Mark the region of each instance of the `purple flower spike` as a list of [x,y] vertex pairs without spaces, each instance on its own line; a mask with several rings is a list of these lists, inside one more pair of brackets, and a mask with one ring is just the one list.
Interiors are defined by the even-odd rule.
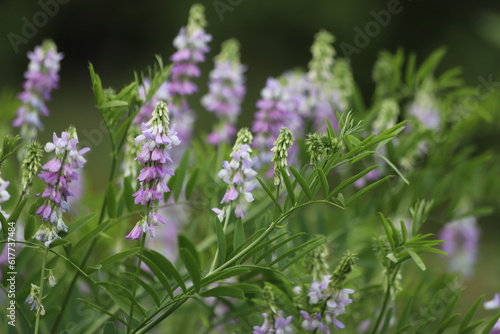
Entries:
[[238,132],[237,140],[230,155],[232,161],[223,161],[223,169],[217,174],[228,186],[221,203],[228,205],[223,209],[213,209],[221,221],[230,213],[230,204],[235,201],[235,216],[238,218],[243,218],[244,214],[239,195],[242,195],[246,202],[252,202],[254,199],[251,192],[255,187],[255,180],[256,172],[252,169],[253,161],[250,155],[253,151],[250,147],[252,136],[248,129],[244,128]]
[[293,134],[300,134],[303,128],[303,121],[300,115],[301,102],[297,103],[296,100],[300,101],[302,97],[296,93],[296,87],[289,86],[285,76],[281,79],[267,78],[266,86],[261,92],[261,98],[256,105],[259,110],[255,113],[255,118],[252,125],[252,132],[256,133],[256,136],[253,147],[259,150],[259,164],[270,163],[273,155],[271,151],[275,142],[279,135],[282,127],[287,127]]
[[87,148],[78,150],[77,146],[78,142],[77,134],[75,129],[71,127],[67,132],[63,132],[59,138],[54,132],[53,138],[53,142],[48,142],[45,146],[45,152],[55,152],[55,157],[44,165],[42,167],[43,171],[39,174],[39,178],[46,183],[46,188],[42,193],[37,195],[45,199],[44,203],[40,206],[36,212],[44,222],[34,237],[43,242],[48,247],[53,240],[59,238],[57,233],[61,231],[67,231],[67,227],[63,220],[63,213],[69,211],[68,198],[73,195],[70,189],[70,184],[74,181],[78,180],[78,174],[75,170],[83,168],[86,162],[82,155],[88,152],[91,149]]
[[173,145],[179,145],[180,141],[175,130],[175,126],[169,127],[168,105],[163,101],[159,101],[153,112],[150,120],[146,123],[142,123],[142,133],[135,138],[135,142],[143,144],[142,150],[135,159],[144,166],[137,178],[140,182],[140,188],[134,195],[136,204],[140,204],[148,208],[147,216],[140,220],[126,237],[127,239],[137,239],[141,237],[142,233],[149,233],[152,237],[156,236],[154,227],[160,223],[165,225],[165,220],[163,216],[158,213],[157,202],[163,199],[163,194],[170,191],[166,181],[167,177],[175,174],[166,164],[172,162],[169,152]]
[[217,145],[222,142],[228,143],[236,132],[234,125],[241,110],[241,103],[246,91],[244,84],[244,78],[243,73],[247,68],[240,64],[239,49],[239,44],[236,40],[232,39],[223,43],[221,53],[215,58],[215,68],[210,74],[209,93],[202,98],[202,104],[209,112],[214,112],[219,121],[214,131],[209,135],[207,140],[210,144]]
[[473,272],[473,267],[477,257],[478,245],[480,234],[480,230],[475,217],[468,217],[446,224],[440,233],[440,238],[444,241],[442,248],[442,250],[450,256],[451,260],[449,262],[450,270],[460,272],[465,277],[469,277]]
[[38,115],[49,116],[49,110],[45,103],[51,99],[51,91],[58,87],[60,63],[63,57],[63,53],[57,53],[56,45],[50,41],[45,41],[43,45],[35,47],[34,51],[27,54],[30,61],[28,69],[24,75],[26,80],[23,85],[24,91],[17,96],[23,105],[17,110],[17,116],[12,125],[16,127],[21,127],[20,136],[30,141],[35,139],[37,135],[37,131],[44,129]]
[[179,126],[177,130],[182,141],[186,142],[189,138],[191,134],[194,117],[193,113],[185,97],[198,91],[198,87],[190,80],[200,76],[201,72],[197,64],[201,62],[205,61],[205,54],[210,50],[208,44],[212,39],[211,35],[207,34],[204,29],[206,22],[204,16],[204,8],[201,4],[196,4],[191,7],[188,24],[186,27],[182,27],[179,33],[173,43],[177,50],[170,59],[173,63],[170,80],[167,87],[172,103],[168,104],[174,119]]

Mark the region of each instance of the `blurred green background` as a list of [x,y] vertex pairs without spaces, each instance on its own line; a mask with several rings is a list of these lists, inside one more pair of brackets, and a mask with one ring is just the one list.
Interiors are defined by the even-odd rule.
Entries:
[[[89,190],[100,196],[99,192],[107,177],[109,144],[105,135],[99,140],[100,115],[95,107],[87,67],[91,61],[105,85],[119,89],[133,80],[135,71],[139,72],[154,64],[154,54],[160,54],[165,61],[174,51],[172,41],[186,21],[192,1],[162,1],[154,0],[132,1],[60,0],[56,14],[38,27],[35,33],[17,46],[17,53],[8,37],[13,33],[21,37],[26,20],[30,22],[43,10],[41,2],[22,0],[13,1],[1,0],[0,5],[0,118],[5,127],[13,119],[17,104],[1,104],[21,92],[24,72],[29,62],[25,54],[46,38],[52,38],[64,54],[61,70],[60,88],[53,93],[53,100],[48,104],[52,116],[42,119],[47,130],[39,137],[43,143],[55,131],[60,132],[70,124],[77,125],[81,140],[89,139],[99,144],[93,145],[88,164]],[[280,75],[286,70],[298,67],[306,68],[310,55],[309,49],[315,33],[322,28],[335,34],[337,54],[342,57],[340,46],[344,42],[354,46],[358,28],[364,31],[367,24],[375,20],[373,13],[388,9],[388,2],[379,0],[363,1],[314,1],[210,0],[201,2],[206,6],[207,30],[213,37],[208,61],[202,65],[203,75],[197,82],[202,92],[190,100],[197,101],[205,93],[208,74],[213,65],[212,59],[219,51],[221,42],[234,36],[242,44],[242,62],[248,65],[247,77],[248,91],[239,125],[249,125],[261,90],[267,77]],[[390,22],[369,40],[366,46],[350,56],[355,78],[368,104],[373,90],[371,71],[378,52],[384,50],[394,51],[400,46],[407,52],[416,52],[420,61],[438,47],[444,46],[449,50],[439,71],[459,66],[463,69],[463,77],[468,85],[475,87],[481,84],[481,77],[494,81],[491,97],[480,103],[492,113],[492,119],[479,125],[476,132],[467,136],[481,150],[491,149],[499,157],[500,89],[500,0],[485,0],[472,2],[416,0],[400,1],[401,12],[391,16]],[[467,294],[472,299],[484,292],[483,286],[500,291],[500,267],[495,256],[499,253],[500,228],[498,227],[499,209],[495,207],[495,214],[482,220],[483,235],[487,242],[482,244],[475,282]],[[197,128],[200,133],[209,131],[213,115],[203,112],[199,103],[193,103],[194,108],[199,111],[198,118]],[[490,199],[487,204],[496,206],[499,202],[498,197]]]

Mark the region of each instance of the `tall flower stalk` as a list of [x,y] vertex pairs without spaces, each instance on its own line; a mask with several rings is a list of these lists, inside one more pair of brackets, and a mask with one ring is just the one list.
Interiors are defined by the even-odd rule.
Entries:
[[91,150],[88,147],[78,150],[78,139],[75,127],[70,127],[67,131],[63,132],[59,138],[54,132],[53,137],[53,142],[48,142],[45,146],[45,152],[55,152],[55,157],[44,165],[42,167],[43,171],[39,174],[39,178],[46,183],[46,189],[39,195],[45,200],[35,213],[41,217],[43,223],[35,235],[36,239],[41,241],[48,247],[53,240],[60,238],[58,232],[62,231],[67,232],[67,227],[63,219],[63,214],[69,211],[68,201],[68,197],[73,195],[69,188],[70,183],[78,179],[77,169],[81,169],[85,165],[86,161],[83,155]]
[[205,61],[205,54],[210,50],[207,44],[211,41],[212,36],[206,33],[204,29],[207,23],[205,19],[204,12],[205,8],[200,4],[196,4],[191,7],[188,23],[186,27],[182,27],[179,33],[173,43],[177,50],[170,59],[173,63],[171,74],[171,79],[168,84],[168,88],[172,101],[169,105],[174,119],[178,125],[179,137],[182,141],[186,141],[190,138],[194,119],[193,113],[185,97],[194,94],[198,89],[197,85],[190,79],[200,77],[201,72],[197,64]]
[[21,107],[17,111],[17,115],[12,124],[16,127],[20,127],[20,136],[29,141],[36,139],[38,131],[43,130],[43,126],[39,115],[49,116],[49,110],[45,103],[51,99],[51,94],[52,90],[58,87],[60,63],[63,57],[63,53],[58,53],[56,46],[52,41],[48,40],[41,45],[36,47],[33,51],[28,53],[28,57],[30,61],[28,68],[24,75],[26,80],[23,85],[24,91],[17,96],[22,103]]
[[212,209],[218,216],[221,222],[227,220],[230,214],[232,203],[236,204],[234,213],[237,218],[243,218],[244,214],[240,194],[244,197],[247,202],[252,202],[254,199],[252,192],[256,185],[255,180],[256,172],[252,169],[253,161],[251,156],[252,150],[250,146],[253,138],[253,136],[247,128],[243,128],[238,132],[236,142],[230,155],[232,161],[223,161],[223,169],[217,174],[227,185],[226,191],[220,203],[226,206],[222,209],[216,208]]
[[180,141],[175,130],[175,125],[169,128],[169,120],[167,104],[163,101],[159,101],[148,122],[142,124],[142,133],[135,138],[136,142],[143,144],[142,150],[138,155],[136,159],[143,167],[137,179],[140,181],[140,188],[134,195],[136,204],[140,204],[146,207],[146,214],[136,225],[126,237],[130,239],[139,239],[143,233],[149,233],[152,237],[156,236],[154,227],[160,223],[164,224],[165,220],[163,216],[158,213],[158,201],[163,200],[163,194],[170,191],[167,185],[166,178],[175,174],[166,164],[173,162],[168,151],[172,148],[172,145],[179,145]]
[[239,46],[238,40],[233,39],[223,42],[221,52],[215,59],[215,67],[210,74],[209,93],[202,98],[202,104],[209,112],[214,112],[219,121],[213,132],[209,134],[207,140],[210,144],[217,145],[222,142],[228,143],[236,132],[235,123],[241,111],[241,103],[246,91],[244,84],[244,78],[243,73],[247,68],[240,63]]

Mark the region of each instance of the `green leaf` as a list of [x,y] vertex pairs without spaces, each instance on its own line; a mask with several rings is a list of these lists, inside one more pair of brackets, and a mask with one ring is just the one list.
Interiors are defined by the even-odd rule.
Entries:
[[112,182],[110,182],[107,187],[106,194],[106,201],[108,216],[111,218],[116,218],[117,213],[116,198],[116,194],[114,186]]
[[446,48],[440,48],[432,53],[424,62],[421,66],[417,72],[416,76],[416,80],[419,84],[420,83],[426,78],[432,74],[435,71],[441,60],[444,56],[446,52]]
[[78,301],[81,301],[94,308],[98,310],[104,314],[108,315],[109,317],[118,321],[124,325],[127,325],[121,318],[112,313],[98,305],[90,302],[88,300],[81,298],[77,298]]
[[145,265],[151,270],[160,283],[165,289],[167,293],[171,299],[175,299],[174,298],[173,290],[166,276],[165,275],[156,263],[146,256],[144,255],[139,255],[138,257],[142,260]]
[[54,248],[58,246],[63,245],[70,244],[70,242],[64,239],[57,239],[50,243],[49,248]]
[[261,255],[257,259],[254,263],[254,264],[258,264],[261,261],[266,257],[279,248],[300,236],[307,234],[302,232],[291,236],[288,238],[275,245],[274,245],[268,249]]
[[484,328],[481,334],[489,334],[490,332],[493,328],[497,322],[500,318],[500,313],[496,315],[495,315],[487,324]]
[[172,277],[185,293],[186,287],[183,280],[181,276],[169,260],[164,256],[156,251],[146,249],[143,253],[144,256],[153,261],[158,267],[167,277]]
[[243,223],[241,218],[237,218],[235,223],[235,227],[233,237],[233,249],[236,249],[245,242],[246,238],[245,237],[245,233]]
[[398,322],[398,326],[397,324],[398,331],[400,330],[409,324],[409,320],[415,297],[411,296],[410,296],[406,302],[403,311],[399,317]]
[[294,166],[290,166],[290,170],[308,198],[311,200],[312,200],[312,192],[308,185],[306,181],[302,176],[297,170]]
[[191,174],[186,184],[185,191],[186,200],[191,198],[196,185],[198,180],[198,176],[200,171],[200,167],[196,167]]
[[209,276],[206,276],[202,281],[204,286],[205,286],[214,282],[219,281],[225,280],[225,279],[237,276],[248,273],[250,271],[248,268],[238,267],[232,267],[234,268],[229,268],[217,273],[215,273]]
[[425,271],[426,269],[426,267],[424,263],[420,257],[419,258],[418,254],[413,251],[409,249],[406,250],[413,260],[422,271]]
[[109,282],[95,282],[99,285],[103,287],[106,292],[119,308],[127,314],[129,313],[130,309],[132,303],[134,303],[136,308],[139,312],[134,312],[134,319],[140,322],[144,316],[145,318],[145,311],[143,307],[137,303],[136,299],[132,296],[131,292],[121,285]]
[[108,109],[120,107],[124,107],[128,105],[128,102],[124,101],[112,100],[99,105],[98,108],[101,109]]
[[279,268],[283,271],[291,265],[300,259],[308,253],[322,244],[326,243],[326,239],[323,237],[319,237],[314,239],[313,239],[296,248],[299,251],[301,247],[302,248],[300,252],[298,252],[295,256],[290,258],[287,262],[283,262]]
[[294,190],[294,188],[288,174],[287,170],[286,170],[282,168],[280,171],[283,180],[285,184],[285,186],[287,190],[288,197],[292,206],[295,206],[296,204],[296,200]]
[[459,333],[463,333],[466,328],[477,310],[480,304],[482,304],[485,295],[481,295],[476,301],[463,318],[459,326]]
[[244,299],[244,295],[243,291],[237,288],[230,286],[218,286],[216,287],[211,289],[200,293],[201,297],[230,297],[238,299]]
[[139,277],[136,277],[135,274],[128,272],[122,272],[121,275],[125,275],[129,276],[132,280],[134,280],[142,286],[147,293],[151,296],[155,303],[158,308],[161,304],[161,301],[159,296],[156,292],[151,286],[151,284],[146,282]]
[[270,198],[275,204],[278,209],[281,211],[279,212],[283,212],[283,211],[280,205],[275,196],[274,196],[269,188],[260,177],[256,176],[256,178],[266,192]]
[[400,227],[402,235],[403,241],[404,242],[406,242],[408,239],[408,234],[406,224],[402,219],[400,222]]
[[344,207],[345,209],[346,205],[345,199],[342,193],[339,193],[337,197],[337,201],[343,206],[341,207]]
[[95,238],[103,231],[107,228],[108,228],[111,221],[109,218],[108,220],[99,225],[98,225],[79,240],[73,248],[73,253],[74,253],[81,249],[82,247]]
[[26,240],[30,240],[33,236],[35,232],[35,216],[28,214],[28,216],[27,220],[25,224],[24,231],[24,239]]
[[103,333],[104,334],[116,334],[118,333],[117,330],[115,323],[110,321],[107,321],[104,326]]
[[226,254],[226,239],[222,224],[218,218],[215,218],[215,223],[217,242],[218,255],[217,264],[220,265],[224,263],[225,262]]
[[9,221],[12,222],[16,222],[22,211],[24,207],[28,200],[28,198],[25,198],[16,206],[9,217]]
[[405,80],[406,84],[410,90],[413,87],[414,83],[415,74],[416,60],[416,54],[412,52],[409,56],[406,68],[405,76]]
[[122,196],[128,211],[130,212],[134,210],[134,205],[135,207],[133,195],[134,194],[134,190],[132,186],[132,182],[135,180],[130,176],[129,176],[124,179],[123,184],[123,189]]
[[182,192],[182,188],[187,169],[188,169],[189,157],[190,150],[186,150],[182,158],[178,168],[176,168],[175,173],[175,178],[173,182],[171,191],[173,192],[174,198],[176,202],[177,202]]
[[179,253],[180,257],[191,277],[191,278],[195,292],[199,292],[201,287],[201,276],[199,267],[198,263],[193,256],[190,250],[184,248],[180,248]]
[[263,241],[248,251],[245,255],[241,257],[238,263],[242,263],[247,259],[256,254],[264,248],[282,236],[286,234],[288,234],[288,232],[283,232],[285,233],[280,234],[277,236],[265,241]]
[[112,255],[106,258],[100,262],[100,263],[102,267],[103,268],[107,267],[121,260],[134,255],[138,253],[140,249],[139,247],[134,247],[136,248],[129,249]]
[[323,237],[319,237],[319,238],[312,239],[306,242],[287,251],[275,259],[270,263],[270,267],[271,266],[290,256],[295,253],[299,252],[300,250],[307,249],[308,246],[313,245],[314,245],[314,247],[318,246],[320,244],[316,245],[316,244],[320,239],[322,244],[324,242],[324,238]]
[[327,200],[335,196],[339,193],[344,189],[355,182],[363,177],[370,172],[379,167],[378,165],[374,165],[376,166],[372,166],[353,176],[344,181],[336,187],[330,192],[326,198]]
[[359,191],[355,194],[347,201],[346,206],[348,206],[358,198],[363,195],[363,194],[376,187],[390,178],[392,177],[389,175],[365,187]]
[[[119,142],[119,140],[128,130],[130,126],[130,125],[135,118],[136,116],[139,112],[139,110],[136,111],[129,116],[128,116],[126,120],[122,122],[116,131],[113,132],[113,137],[114,142]],[[122,145],[116,147],[116,150],[119,150],[113,154],[117,155],[119,154],[121,149],[122,149]]]
[[316,168],[316,171],[320,180],[321,185],[325,199],[328,197],[329,191],[329,185],[325,174],[323,170],[319,168]]
[[409,182],[404,176],[398,168],[388,159],[384,156],[379,154],[377,155],[384,160],[400,177],[407,185],[411,184]]
[[0,210],[0,222],[1,222],[3,238],[6,239],[8,238],[8,227],[9,227],[6,219],[2,212]]
[[196,262],[197,266],[201,268],[201,266],[200,258],[195,246],[194,245],[185,235],[181,234],[178,237],[178,247],[180,248],[184,248],[188,251]]
[[462,334],[467,334],[471,333],[486,320],[482,319],[480,320],[478,320],[471,324],[459,333]]
[[461,315],[459,314],[455,314],[447,318],[443,321],[440,324],[437,330],[436,334],[440,334],[444,332],[447,328],[448,329],[453,321]]
[[82,226],[89,221],[95,217],[96,215],[97,214],[93,213],[79,219],[72,223],[68,226],[68,231],[66,235],[67,236],[68,236],[76,231]]
[[95,72],[92,63],[89,63],[89,70],[91,78],[93,92],[94,91],[96,106],[98,106],[102,104],[104,100],[102,85],[100,78]]

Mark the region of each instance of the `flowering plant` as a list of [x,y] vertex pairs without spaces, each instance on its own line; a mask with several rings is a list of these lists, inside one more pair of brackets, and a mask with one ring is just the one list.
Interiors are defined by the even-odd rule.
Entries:
[[[105,89],[93,66],[89,67],[95,102],[109,134],[111,164],[107,185],[97,194],[85,188],[86,166],[94,163],[91,147],[80,147],[76,126],[71,126],[43,146],[36,140],[42,128],[38,112],[47,117],[50,91],[58,86],[59,62],[63,57],[49,41],[29,54],[30,63],[14,126],[21,128],[19,136],[5,134],[0,159],[0,204],[0,218],[2,229],[2,297],[18,316],[4,324],[9,331],[21,333],[321,333],[341,332],[350,333],[498,333],[499,295],[483,304],[490,313],[476,316],[484,297],[469,305],[459,299],[465,281],[473,274],[480,234],[477,218],[488,213],[481,191],[494,160],[488,152],[476,154],[463,145],[462,135],[470,122],[479,118],[463,103],[468,96],[455,69],[435,74],[444,51],[438,50],[417,66],[416,55],[382,52],[374,67],[375,91],[370,105],[365,105],[346,59],[336,58],[332,34],[322,30],[315,37],[307,70],[293,70],[268,79],[262,91],[252,125],[236,130],[245,92],[245,66],[240,63],[238,41],[224,41],[201,101],[202,107],[216,116],[217,123],[209,134],[193,132],[193,121],[203,113],[192,109],[190,101],[201,86],[196,83],[211,42],[201,4],[192,6],[188,23],[174,40],[175,51],[166,67],[159,57],[157,66],[120,90]],[[442,262],[450,262],[449,271],[442,270]],[[18,289],[11,294],[12,276]],[[442,229],[439,240],[433,235]]]

